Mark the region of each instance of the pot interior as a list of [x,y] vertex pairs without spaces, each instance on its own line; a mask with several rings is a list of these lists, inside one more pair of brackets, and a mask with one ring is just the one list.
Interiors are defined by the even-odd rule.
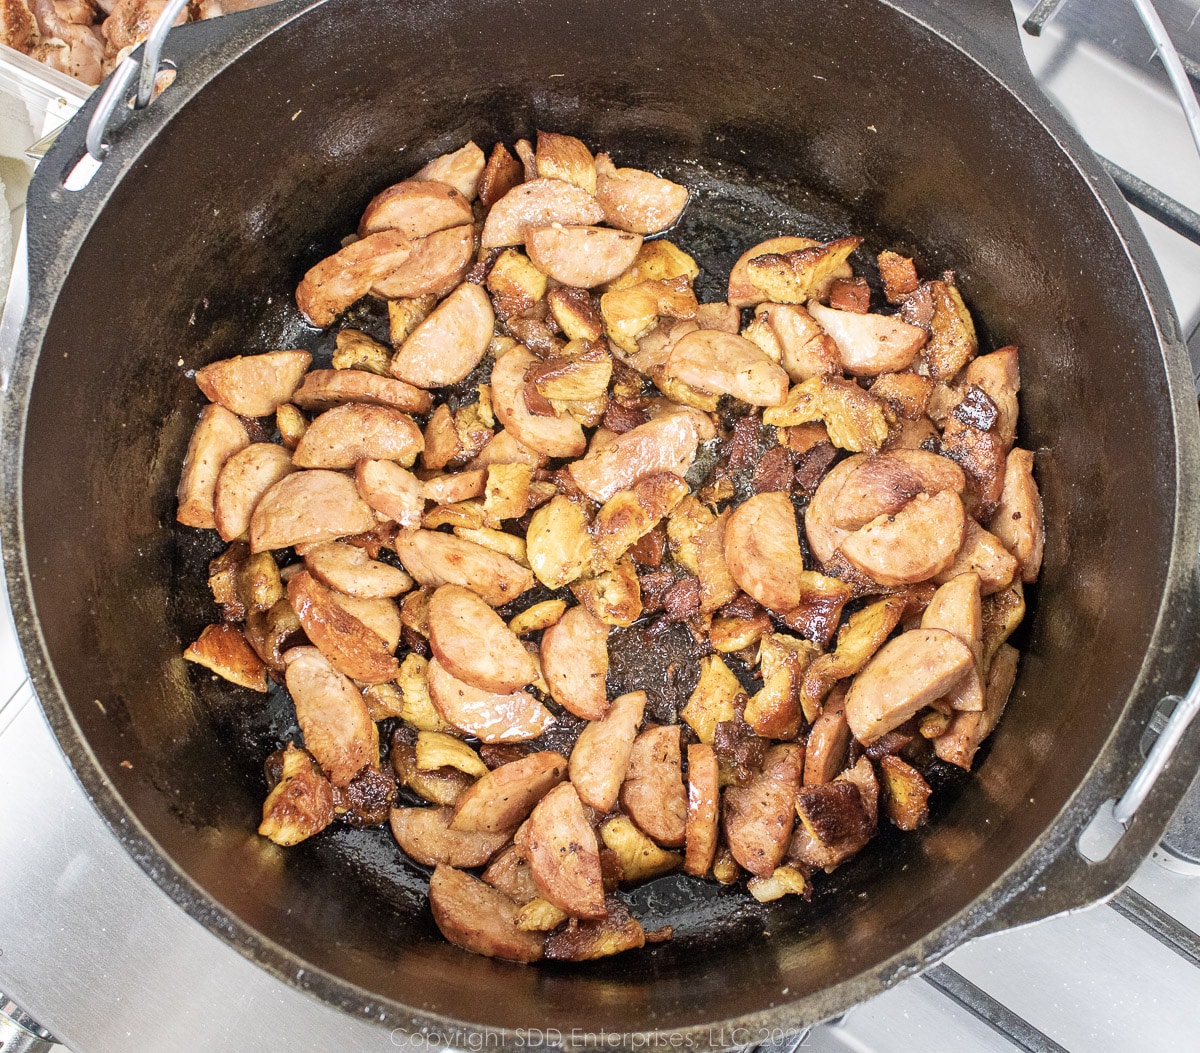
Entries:
[[[329,3],[284,26],[215,78],[147,147],[86,235],[49,323],[29,404],[21,510],[33,602],[49,664],[90,752],[75,762],[98,764],[163,855],[199,888],[193,908],[209,925],[333,998],[487,1025],[618,1031],[703,1025],[778,1006],[795,1023],[825,1016],[874,988],[868,976],[978,902],[1052,821],[1087,773],[1131,692],[1163,592],[1174,521],[1175,440],[1164,364],[1147,307],[1119,239],[1084,182],[1016,98],[967,59],[892,9],[876,4],[704,3],[450,3]],[[1048,527],[1045,566],[1021,643],[1026,653],[1011,706],[973,780],[935,798],[934,821],[916,835],[885,836],[818,886],[814,899],[761,907],[716,886],[667,877],[635,894],[636,912],[676,927],[677,939],[649,950],[579,967],[520,967],[469,955],[442,942],[424,904],[425,875],[402,859],[388,832],[338,829],[288,851],[254,835],[266,789],[260,765],[291,721],[285,699],[242,692],[181,661],[181,651],[215,615],[204,581],[214,539],[174,525],[174,485],[202,399],[188,372],[219,357],[295,346],[327,352],[330,339],[300,322],[292,295],[304,270],[337,247],[373,193],[471,137],[486,150],[541,128],[574,134],[618,161],[670,174],[696,191],[678,240],[704,267],[700,299],[723,299],[722,275],[750,243],[780,233],[865,236],[864,261],[885,246],[915,256],[923,277],[954,268],[988,350],[1013,342],[1022,349],[1022,445],[1035,450]],[[203,907],[208,898],[254,932],[239,935]]]

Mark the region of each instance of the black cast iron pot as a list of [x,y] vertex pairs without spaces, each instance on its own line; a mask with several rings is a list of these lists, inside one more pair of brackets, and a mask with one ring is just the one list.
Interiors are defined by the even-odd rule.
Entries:
[[[1200,428],[1185,355],[1159,276],[1128,211],[1095,160],[1031,84],[1006,3],[869,2],[530,0],[413,3],[286,0],[277,7],[174,32],[166,50],[180,75],[160,99],[111,134],[112,153],[81,192],[61,185],[82,152],[84,111],[39,168],[28,210],[32,297],[4,408],[3,551],[21,640],[39,698],[79,778],[126,848],[180,905],[262,967],[334,1004],[406,1029],[447,1022],[502,1029],[511,1044],[522,1026],[625,1034],[626,1043],[674,1030],[693,1046],[823,1019],[924,967],[969,937],[1093,902],[1120,887],[1156,840],[1200,760],[1200,729],[1194,728],[1115,851],[1094,865],[1077,853],[1076,837],[1102,803],[1121,794],[1141,762],[1142,731],[1160,698],[1185,687],[1200,662],[1196,602]],[[932,824],[913,836],[885,837],[819,885],[815,900],[748,909],[745,895],[669,877],[638,894],[637,912],[676,929],[675,941],[643,952],[578,967],[523,967],[469,955],[440,940],[423,901],[424,876],[402,862],[386,831],[334,831],[285,852],[253,834],[265,789],[259,764],[287,724],[286,704],[243,694],[185,665],[180,653],[211,615],[203,576],[210,543],[175,525],[173,488],[201,399],[187,371],[230,354],[327,343],[298,319],[291,296],[303,271],[338,245],[374,192],[471,137],[487,148],[541,128],[576,134],[620,161],[669,173],[696,190],[680,239],[717,276],[757,238],[792,230],[821,237],[849,231],[915,256],[924,275],[954,267],[989,348],[1015,342],[1022,350],[1022,445],[1035,449],[1049,537],[1014,698],[973,780],[940,800]]]

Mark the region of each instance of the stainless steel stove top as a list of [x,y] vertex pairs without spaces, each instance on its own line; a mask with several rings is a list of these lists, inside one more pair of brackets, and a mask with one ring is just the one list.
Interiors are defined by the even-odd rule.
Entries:
[[[331,1009],[258,969],[181,911],[127,855],[87,800],[54,742],[24,674],[5,595],[0,597],[0,991],[26,1011],[75,1053],[374,1050],[452,1046],[463,1036],[401,1034]],[[1196,852],[1200,779],[1166,843],[1109,904],[970,942],[929,971],[805,1035],[725,1035],[728,1045],[765,1044],[770,1053],[815,1050],[895,1051],[953,1049],[962,1053],[1068,1050],[1078,1053],[1200,1051],[1200,865],[1183,857]],[[1069,0],[1061,16],[1025,45],[1034,73],[1100,154],[1193,209],[1200,212],[1200,165],[1175,102],[1123,0]],[[1200,248],[1155,220],[1141,217],[1187,333],[1200,327]],[[1197,0],[1159,0],[1158,6],[1185,56],[1200,56]],[[0,1025],[0,1050],[47,1048]],[[1013,0],[1019,18],[1033,5]],[[0,326],[0,343],[14,319]],[[1191,341],[1198,369],[1199,339]]]

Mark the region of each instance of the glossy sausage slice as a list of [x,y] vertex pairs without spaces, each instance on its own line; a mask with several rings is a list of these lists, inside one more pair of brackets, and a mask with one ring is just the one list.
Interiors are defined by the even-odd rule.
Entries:
[[535,881],[545,898],[572,916],[588,918],[602,917],[606,914],[602,873],[597,840],[575,788],[569,783],[561,783],[545,795],[534,809],[529,819],[517,832],[515,842],[525,855]]
[[443,864],[437,866],[430,880],[430,906],[439,929],[449,942],[474,953],[516,962],[535,962],[543,956],[545,937],[544,933],[523,931],[517,927],[516,919],[521,907],[503,893],[458,869]]
[[646,693],[637,690],[618,697],[603,720],[589,722],[580,734],[570,756],[570,778],[584,803],[602,813],[611,812],[616,805],[621,785],[626,776],[633,747],[646,705]]
[[326,541],[371,530],[376,524],[375,516],[360,496],[353,481],[341,473],[323,470],[313,470],[292,473],[271,487],[256,504],[250,523],[250,543],[252,552]]
[[494,314],[487,293],[478,285],[464,282],[420,323],[396,353],[391,366],[394,377],[420,388],[432,388],[458,383],[482,360],[493,334]]
[[687,794],[681,777],[680,725],[648,726],[635,740],[625,781],[621,788],[620,799],[625,810],[641,830],[663,846],[678,847],[684,844],[687,803]]
[[354,468],[358,461],[365,459],[394,461],[406,467],[412,465],[425,444],[421,431],[407,414],[387,406],[349,403],[322,413],[311,423],[293,453],[293,462],[297,467],[337,469]]
[[439,587],[430,598],[428,612],[430,645],[441,665],[455,677],[482,690],[501,694],[512,692],[538,678],[537,665],[516,636],[490,606],[474,592],[457,585],[447,584]]
[[433,530],[404,531],[395,539],[395,550],[406,570],[423,586],[435,587],[449,583],[463,586],[478,594],[492,607],[501,606],[533,587],[534,580],[531,572],[506,556],[476,543]]
[[393,185],[380,192],[368,204],[360,221],[358,231],[360,238],[384,230],[397,230],[413,240],[441,230],[471,223],[473,218],[470,202],[453,187],[439,182],[408,180]]
[[560,179],[540,178],[515,186],[493,205],[484,224],[481,239],[482,248],[523,245],[529,229],[547,227],[554,223],[566,225],[578,224],[587,225],[601,222],[604,218],[604,211],[587,191]]
[[452,676],[435,657],[428,662],[427,683],[431,700],[439,715],[447,722],[466,734],[475,736],[485,743],[519,742],[535,738],[555,722],[555,717],[527,691],[499,694],[478,689]]
[[696,876],[704,876],[711,869],[717,848],[719,811],[719,765],[712,746],[700,742],[688,745],[688,800],[686,818],[684,872]]
[[216,526],[214,505],[216,488],[220,473],[230,458],[250,444],[246,428],[236,415],[221,405],[211,404],[204,409],[190,439],[177,491],[178,507],[176,519],[184,525],[211,529]]
[[592,226],[565,226],[558,224],[527,230],[526,248],[530,258],[540,271],[564,285],[590,289],[613,280],[632,266],[643,241],[640,235],[612,229]]
[[232,358],[212,363],[197,371],[195,378],[198,386],[211,401],[221,404],[234,413],[246,417],[262,417],[274,413],[278,406],[289,401],[311,363],[312,357],[307,351],[289,350]]
[[582,607],[573,607],[566,611],[559,621],[544,631],[541,646],[542,669],[552,696],[558,703],[575,715],[594,721],[603,718],[609,707],[606,690],[606,680],[609,663],[607,640],[610,627]]
[[497,767],[482,777],[460,797],[455,806],[451,827],[456,830],[476,830],[497,833],[513,831],[526,819],[538,801],[567,775],[567,760],[561,754],[551,751],[541,751]]
[[782,614],[797,606],[802,599],[804,569],[794,509],[788,495],[781,493],[763,493],[750,498],[735,509],[727,521],[724,537],[725,562],[735,582],[750,596],[769,610]]
[[957,494],[948,491],[932,495],[921,493],[893,516],[881,516],[848,536],[842,543],[841,551],[855,567],[882,585],[890,587],[921,582],[946,569],[954,560],[963,540],[966,518],[962,502]]
[[549,416],[536,415],[530,412],[525,401],[526,371],[539,360],[523,347],[517,347],[503,355],[493,367],[491,380],[494,411],[507,431],[524,446],[550,457],[578,457],[587,449],[587,442],[580,424],[569,414],[556,410]]
[[667,376],[701,391],[719,395],[726,394],[754,406],[780,406],[787,400],[789,379],[784,369],[769,358],[754,344],[740,335],[702,329],[685,335],[674,344],[668,355],[665,368]]
[[227,460],[217,480],[214,502],[214,517],[216,529],[224,541],[230,541],[244,537],[248,531],[254,508],[263,495],[276,483],[293,471],[292,459],[285,447],[272,443],[255,443],[241,450]]

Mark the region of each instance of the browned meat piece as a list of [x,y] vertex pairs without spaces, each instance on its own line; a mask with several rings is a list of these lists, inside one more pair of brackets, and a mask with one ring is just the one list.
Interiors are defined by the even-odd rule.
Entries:
[[419,170],[411,179],[435,181],[451,187],[469,201],[473,201],[477,194],[485,164],[485,156],[479,146],[472,141],[459,149],[435,158]]
[[743,719],[759,736],[786,741],[796,739],[802,724],[802,711],[800,703],[800,691],[804,671],[818,652],[818,648],[809,642],[780,634],[768,633],[761,639],[759,655],[763,687],[751,697],[745,707]]
[[701,743],[688,745],[688,798],[685,829],[685,857],[683,867],[687,874],[703,877],[711,870],[716,852],[718,837],[719,803],[719,765],[712,746]]
[[447,807],[423,808],[392,808],[390,815],[390,824],[393,835],[402,850],[419,863],[429,866],[444,864],[455,867],[477,867],[485,865],[509,839],[510,831],[493,832],[453,829],[451,825],[452,809]]
[[223,540],[228,541],[247,536],[253,511],[261,497],[276,483],[293,471],[291,456],[284,447],[271,443],[255,443],[237,452],[227,460],[218,477],[214,495],[214,524]]
[[612,227],[647,235],[667,230],[676,222],[687,203],[689,194],[685,187],[639,169],[614,167],[606,154],[600,154],[596,160],[598,179],[595,198],[603,210],[604,221]]
[[962,542],[966,519],[962,501],[951,491],[933,495],[919,494],[894,516],[882,516],[846,537],[839,549],[855,567],[881,585],[891,587],[924,581],[944,570],[953,562]]
[[752,488],[756,494],[780,492],[789,495],[794,480],[795,462],[795,452],[785,446],[774,446],[765,451],[754,470],[752,484]]
[[399,740],[399,735],[411,729],[401,726],[393,736],[390,758],[393,769],[401,783],[426,800],[436,805],[452,807],[466,791],[474,785],[476,778],[456,768],[446,767],[426,771],[418,766],[415,747]]
[[212,363],[196,372],[195,379],[202,392],[213,402],[219,403],[234,413],[246,417],[262,417],[275,413],[278,406],[291,400],[313,358],[307,351],[279,351],[269,353],[231,358]]
[[808,309],[812,317],[833,340],[837,346],[842,369],[846,372],[860,376],[872,376],[907,369],[926,342],[926,332],[893,316],[838,311],[815,302],[809,302]]
[[388,821],[389,813],[396,800],[398,785],[395,777],[390,771],[369,767],[360,771],[345,788],[335,788],[335,806],[346,824],[356,829],[362,829],[384,825]]
[[686,577],[677,581],[664,593],[662,601],[666,619],[670,622],[685,622],[700,612],[701,605],[701,584],[697,578]]
[[306,567],[312,576],[323,584],[345,594],[360,598],[378,598],[398,596],[412,588],[412,579],[405,573],[390,565],[370,559],[364,549],[338,542],[321,543],[305,551],[304,559]]
[[552,226],[529,228],[526,233],[526,248],[533,263],[544,273],[554,280],[571,287],[590,289],[611,281],[632,266],[642,243],[641,235],[606,228],[590,226],[565,226],[558,224]]
[[184,651],[183,657],[208,669],[232,683],[262,693],[267,691],[266,666],[236,627],[228,623],[206,626],[199,638]]
[[766,408],[763,415],[764,423],[776,426],[791,426],[822,420],[833,444],[848,451],[875,453],[888,439],[889,425],[883,402],[864,390],[854,381],[831,375],[817,375],[792,388],[783,406]]
[[490,606],[473,591],[458,585],[446,584],[436,589],[429,601],[429,639],[434,654],[442,666],[453,676],[484,691],[502,694],[514,691],[538,678],[537,665],[516,636]]
[[616,804],[621,785],[625,778],[638,728],[642,719],[646,702],[645,692],[638,691],[619,696],[613,703],[607,715],[601,720],[590,722],[579,735],[570,757],[570,778],[583,802],[603,814],[611,812]]
[[928,799],[932,791],[928,784],[918,771],[896,756],[884,756],[879,763],[885,809],[894,825],[905,831],[915,830],[924,825],[929,816]]
[[644,371],[650,369],[650,363],[641,361],[639,340],[647,335],[663,319],[693,319],[699,308],[688,277],[683,275],[673,279],[653,279],[606,292],[601,296],[601,313],[609,339],[617,348],[637,358],[631,360],[631,364]]
[[491,606],[497,607],[512,600],[533,586],[534,580],[530,571],[502,554],[475,543],[432,530],[403,531],[395,540],[395,550],[405,568],[421,585],[435,587],[449,583],[466,587],[477,593]]
[[973,517],[980,521],[986,521],[992,516],[1001,496],[1005,471],[1005,454],[1002,441],[996,432],[982,430],[963,423],[956,417],[952,416],[946,420],[941,441],[942,452],[960,464],[966,473],[968,485],[964,499]]
[[383,683],[396,678],[399,668],[393,653],[395,646],[349,609],[346,600],[314,579],[306,570],[292,576],[288,582],[288,599],[309,639],[341,674],[364,683]]
[[437,505],[448,505],[483,497],[486,493],[488,469],[476,469],[433,475],[418,483],[418,493],[421,499],[422,509],[426,500],[430,501]]
[[759,603],[771,610],[782,613],[796,606],[802,595],[803,556],[800,548],[794,510],[788,497],[777,492],[753,496],[733,511],[726,525],[724,541],[725,562],[735,582]]
[[796,795],[796,810],[802,823],[812,836],[824,844],[836,844],[851,840],[866,843],[874,829],[874,822],[867,812],[857,787],[847,781],[836,781],[802,788]]
[[483,881],[497,889],[522,906],[541,896],[520,848],[513,844],[494,857],[482,875]]
[[1015,447],[1007,456],[1002,491],[997,509],[989,524],[991,530],[1019,562],[1023,582],[1030,583],[1036,581],[1040,570],[1044,546],[1044,528],[1040,495],[1033,474],[1033,453]]
[[176,519],[184,525],[211,529],[216,527],[214,503],[216,487],[221,471],[230,458],[251,443],[244,424],[230,411],[216,403],[205,407],[192,434],[181,472],[181,478],[177,491],[178,507]]
[[795,818],[794,803],[802,775],[803,753],[801,747],[791,744],[781,744],[768,751],[762,771],[751,778],[745,786],[727,786],[724,797],[723,826],[726,840],[734,857],[742,867],[759,877],[769,876],[782,860],[787,849]]
[[523,168],[502,143],[496,143],[480,178],[478,192],[480,201],[489,208],[505,196],[508,192],[521,183],[523,176]]
[[946,732],[933,741],[938,758],[969,771],[978,748],[996,727],[1005,707],[1015,679],[1020,655],[1015,649],[1007,644],[1000,644],[991,661],[986,684],[984,709],[980,712],[956,712]]
[[878,256],[878,265],[886,299],[891,304],[898,304],[916,290],[919,283],[916,269],[912,259],[884,249]]
[[393,300],[445,295],[462,281],[472,262],[474,250],[474,229],[472,225],[464,225],[440,231],[410,242],[411,254],[394,267],[374,278],[369,291],[375,296]]
[[494,315],[488,296],[479,286],[465,283],[456,289],[420,323],[395,354],[391,368],[394,376],[419,388],[431,388],[454,384],[463,379],[481,360],[493,335]]
[[292,402],[304,409],[318,412],[349,403],[388,406],[407,413],[422,414],[429,412],[431,405],[430,394],[401,380],[381,376],[359,369],[333,369],[329,370],[315,370],[307,374],[300,386],[292,396]]
[[952,633],[970,648],[975,658],[975,666],[946,694],[946,699],[955,710],[982,710],[984,703],[982,636],[983,631],[979,576],[971,571],[952,579],[938,589],[930,599],[921,619],[921,627],[944,629]]
[[950,381],[976,354],[978,346],[974,324],[958,290],[955,286],[944,281],[928,282],[933,309],[930,325],[930,341],[924,352],[930,375],[934,380]]
[[964,396],[950,412],[959,422],[985,432],[994,427],[998,420],[999,412],[996,405],[983,389],[976,385],[969,384]]
[[800,456],[796,465],[795,484],[798,490],[809,495],[814,494],[823,478],[830,470],[833,463],[839,455],[839,451],[831,443],[822,442],[815,445]]
[[680,729],[678,725],[665,726],[649,726],[639,734],[633,745],[628,771],[620,792],[620,803],[640,829],[660,844],[671,848],[684,845],[687,804],[687,796],[681,773]]
[[616,437],[612,442],[598,451],[589,451],[586,456],[570,465],[568,470],[575,482],[587,496],[598,502],[606,501],[619,491],[631,489],[638,480],[653,473],[668,472],[683,477],[694,459],[698,443],[714,434],[711,422],[696,410],[659,417]]
[[280,781],[271,791],[263,805],[263,818],[257,833],[284,847],[295,845],[326,828],[335,819],[333,786],[317,768],[309,754],[289,743],[283,755]]
[[425,505],[425,498],[422,485],[411,472],[392,461],[365,459],[359,461],[355,468],[355,483],[359,493],[370,507],[403,528],[413,528],[419,526]]
[[516,920],[520,907],[507,896],[464,872],[445,865],[438,865],[430,880],[430,906],[439,929],[448,941],[470,952],[517,962],[535,962],[543,956],[544,934],[518,929]]
[[816,786],[831,782],[844,767],[847,759],[851,735],[845,715],[845,699],[847,688],[842,684],[838,684],[826,699],[821,713],[810,730],[806,746],[803,780],[805,786]]
[[655,527],[662,518],[672,512],[689,493],[687,482],[675,475],[666,472],[643,476],[631,489],[617,493],[600,508],[591,527],[591,532],[596,544],[598,565],[614,565],[638,539]]
[[781,304],[763,303],[756,308],[755,316],[768,322],[781,351],[781,365],[793,381],[802,382],[818,375],[842,372],[837,346],[803,306],[796,304]]
[[562,180],[577,186],[593,196],[596,191],[596,171],[594,158],[585,144],[576,137],[538,130],[535,169],[537,176]]
[[918,421],[922,419],[926,411],[933,385],[929,378],[910,372],[885,373],[877,377],[870,389],[872,395],[884,401],[896,415],[908,421]]
[[725,302],[699,304],[696,316],[697,325],[702,329],[720,330],[729,333],[737,333],[740,325],[740,313],[737,307]]
[[837,278],[831,282],[829,292],[829,304],[831,308],[866,315],[870,306],[870,287],[864,278],[856,277],[851,279]]
[[276,679],[281,679],[285,665],[283,654],[290,648],[303,641],[303,630],[286,598],[280,600],[264,613],[248,613],[243,633],[247,641],[263,661]]
[[980,526],[972,519],[967,517],[962,544],[952,564],[945,570],[934,576],[935,583],[942,584],[964,573],[975,572],[980,576],[982,594],[986,596],[1007,588],[1019,568],[1018,561],[1008,551],[1000,539]]
[[[728,284],[728,302],[735,307],[753,307],[772,298],[752,282],[748,269],[750,260],[768,254],[778,254],[815,247],[820,244],[812,239],[800,237],[780,237],[766,240],[752,247],[742,254],[731,269]],[[850,276],[849,265],[835,276]]]
[[573,962],[588,961],[643,947],[651,939],[622,901],[613,896],[607,898],[607,916],[598,920],[583,921],[572,919],[564,926],[549,935],[546,940],[545,955],[547,959]]
[[421,238],[438,231],[471,223],[473,219],[471,206],[466,197],[450,186],[439,182],[411,180],[398,183],[383,190],[369,202],[359,223],[358,234],[362,238],[384,230],[396,230],[411,239]]
[[6,0],[0,7],[0,43],[26,54],[30,53],[39,37],[39,29],[26,0]]
[[413,243],[399,231],[383,231],[352,243],[317,264],[307,272],[296,290],[297,307],[308,321],[321,328],[329,326],[339,314],[360,298],[370,292],[373,285],[407,264],[414,252]]
[[862,462],[849,476],[833,502],[833,520],[839,528],[852,531],[866,525],[881,515],[895,515],[920,493],[936,494],[945,491],[961,493],[967,484],[964,474],[953,460],[922,450],[897,450],[883,453]]
[[852,586],[835,578],[812,571],[805,571],[800,578],[801,588],[798,603],[781,616],[786,625],[823,649],[827,647],[839,622],[844,605],[852,598],[853,590]]
[[609,626],[595,617],[582,607],[573,607],[566,611],[559,621],[544,631],[541,644],[541,657],[543,674],[552,696],[559,704],[575,715],[594,721],[603,719],[609,707],[605,686],[609,663],[607,644]]
[[823,244],[781,252],[769,252],[751,257],[746,266],[746,273],[751,283],[765,294],[764,299],[780,303],[803,303],[824,298],[834,279],[850,277],[846,263],[849,256],[861,243],[862,238],[852,237],[839,239]]
[[788,376],[780,366],[773,362],[755,345],[741,336],[720,331],[699,329],[683,336],[671,348],[665,366],[667,376],[699,390],[716,394],[726,394],[755,406],[780,406],[786,400],[788,389]]
[[586,290],[564,286],[559,286],[550,290],[547,295],[547,302],[552,315],[568,339],[599,340],[603,334],[603,323],[598,304]]
[[527,372],[538,360],[529,352],[520,346],[503,355],[494,365],[491,378],[493,403],[496,415],[506,429],[521,444],[549,457],[577,457],[584,453],[587,443],[581,426],[570,414],[552,409],[552,414],[547,416],[536,415],[527,408],[525,397]]
[[515,842],[527,859],[535,882],[545,898],[572,916],[587,918],[605,917],[606,909],[598,844],[576,790],[570,783],[561,783],[546,794],[534,809],[528,821],[517,831]]
[[966,385],[975,385],[985,392],[997,409],[997,417],[994,427],[1005,449],[1010,449],[1015,439],[1018,414],[1018,393],[1020,389],[1020,379],[1017,348],[1009,346],[987,355],[981,356],[969,362],[965,374]]
[[[821,792],[844,792],[840,790],[831,791],[830,787],[850,786],[856,789],[859,795],[862,811],[869,823],[846,824],[848,829],[854,827],[845,839],[828,842],[822,841],[804,822],[797,828],[787,851],[788,860],[813,868],[822,868],[829,872],[861,850],[873,835],[878,818],[878,785],[871,762],[863,756],[855,766],[838,777],[834,782],[814,789]],[[846,797],[847,811],[854,815],[858,815]]]
[[516,691],[509,694],[497,694],[476,688],[454,677],[434,658],[429,661],[427,679],[430,698],[439,715],[454,727],[487,743],[517,742],[535,738],[554,723],[554,716],[527,691]]
[[558,224],[565,225],[588,225],[601,222],[604,217],[603,210],[588,192],[560,179],[539,178],[516,186],[493,205],[485,221],[481,237],[482,248],[524,245],[528,230]]
[[346,786],[363,767],[377,767],[379,762],[378,733],[361,695],[351,680],[337,671],[327,658],[315,647],[296,647],[285,653],[286,684],[295,705],[297,719],[304,737],[306,747],[335,786]]
[[423,437],[420,430],[408,415],[390,407],[355,403],[349,403],[321,413],[311,424],[293,453],[293,462],[297,467],[339,469],[354,468],[358,461],[365,459],[394,461],[406,467],[411,466],[423,447]]
[[869,744],[906,721],[931,702],[943,696],[965,675],[974,668],[974,657],[969,647],[949,632],[939,629],[916,629],[902,634],[882,647],[854,679],[846,699],[846,718],[855,737],[864,744]]
[[529,755],[500,766],[480,778],[456,803],[451,827],[455,830],[474,830],[498,833],[511,832],[525,820],[537,802],[567,775],[567,759],[551,750]]

